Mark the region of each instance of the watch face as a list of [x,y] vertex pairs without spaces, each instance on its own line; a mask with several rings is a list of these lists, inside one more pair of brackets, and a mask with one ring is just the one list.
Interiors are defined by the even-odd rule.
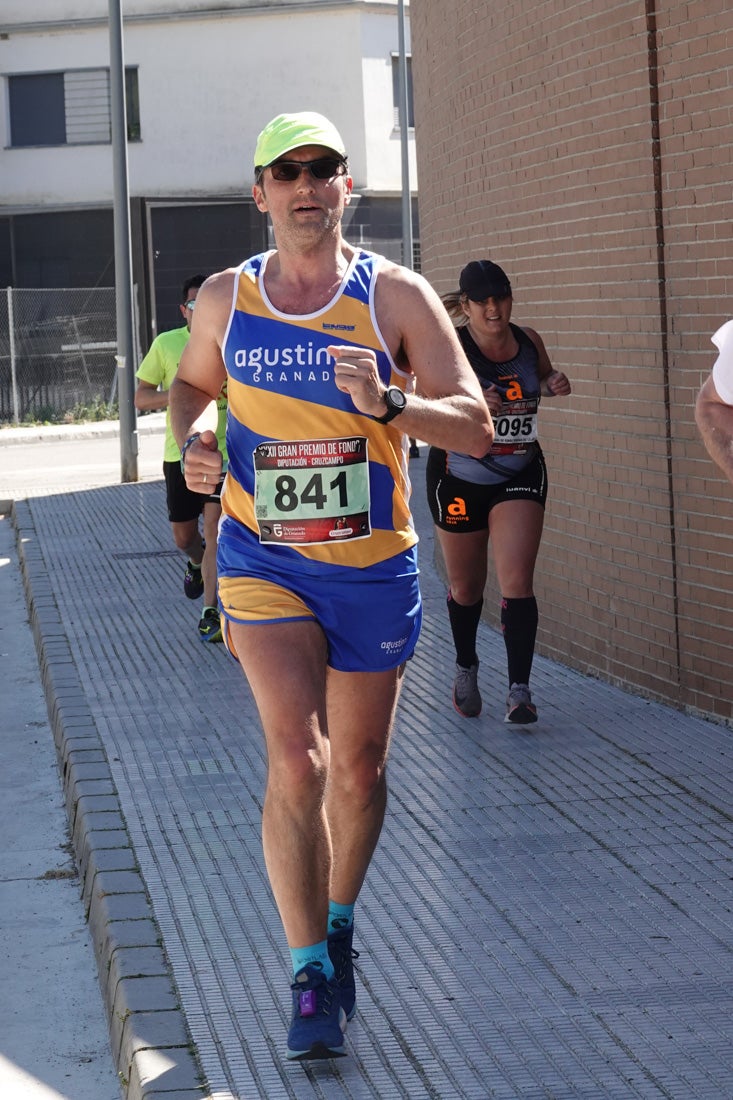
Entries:
[[391,386],[386,391],[385,397],[388,407],[401,410],[406,406],[406,397],[403,391],[399,387]]
[[406,396],[402,390],[396,386],[388,386],[383,393],[383,400],[387,410],[384,416],[374,418],[383,423],[388,423],[406,408]]

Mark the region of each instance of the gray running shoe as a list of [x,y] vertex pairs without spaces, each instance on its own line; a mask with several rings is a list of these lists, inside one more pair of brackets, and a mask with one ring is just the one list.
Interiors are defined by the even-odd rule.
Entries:
[[530,724],[537,721],[537,708],[532,702],[531,695],[528,685],[513,683],[511,687],[507,699],[507,711],[504,722],[520,725]]
[[477,686],[478,662],[469,668],[465,668],[457,664],[453,690],[453,703],[456,710],[464,717],[476,717],[480,715],[482,707],[482,700]]

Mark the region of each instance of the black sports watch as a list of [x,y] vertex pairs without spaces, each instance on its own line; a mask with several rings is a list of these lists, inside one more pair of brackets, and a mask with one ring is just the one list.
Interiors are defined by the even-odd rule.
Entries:
[[387,424],[404,410],[406,406],[406,394],[398,387],[393,385],[386,388],[382,396],[387,409],[387,411],[383,416],[373,418],[380,423]]

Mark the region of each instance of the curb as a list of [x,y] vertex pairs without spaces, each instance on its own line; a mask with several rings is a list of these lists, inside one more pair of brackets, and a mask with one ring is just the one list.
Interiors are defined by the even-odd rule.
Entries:
[[29,617],[58,761],[66,809],[81,886],[85,915],[89,924],[108,1023],[112,1056],[126,1100],[205,1100],[202,1073],[175,986],[145,884],[139,870],[104,747],[83,690],[38,543],[28,502],[13,502],[10,509]]
[[[56,441],[86,439],[107,436],[118,437],[120,433],[120,420],[109,421],[87,422],[76,424],[37,425],[26,427],[0,427],[0,447],[38,443],[50,440]],[[138,435],[156,434],[165,431],[165,413],[152,413],[138,418],[135,430]]]

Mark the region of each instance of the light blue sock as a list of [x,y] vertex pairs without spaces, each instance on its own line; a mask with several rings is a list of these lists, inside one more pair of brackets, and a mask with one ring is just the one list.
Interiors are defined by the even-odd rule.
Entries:
[[354,904],[344,905],[330,901],[328,915],[328,928],[329,932],[350,928],[353,924]]
[[294,976],[307,965],[311,966],[321,971],[328,981],[334,977],[334,968],[328,953],[327,941],[323,940],[319,943],[300,948],[290,948],[293,971]]

